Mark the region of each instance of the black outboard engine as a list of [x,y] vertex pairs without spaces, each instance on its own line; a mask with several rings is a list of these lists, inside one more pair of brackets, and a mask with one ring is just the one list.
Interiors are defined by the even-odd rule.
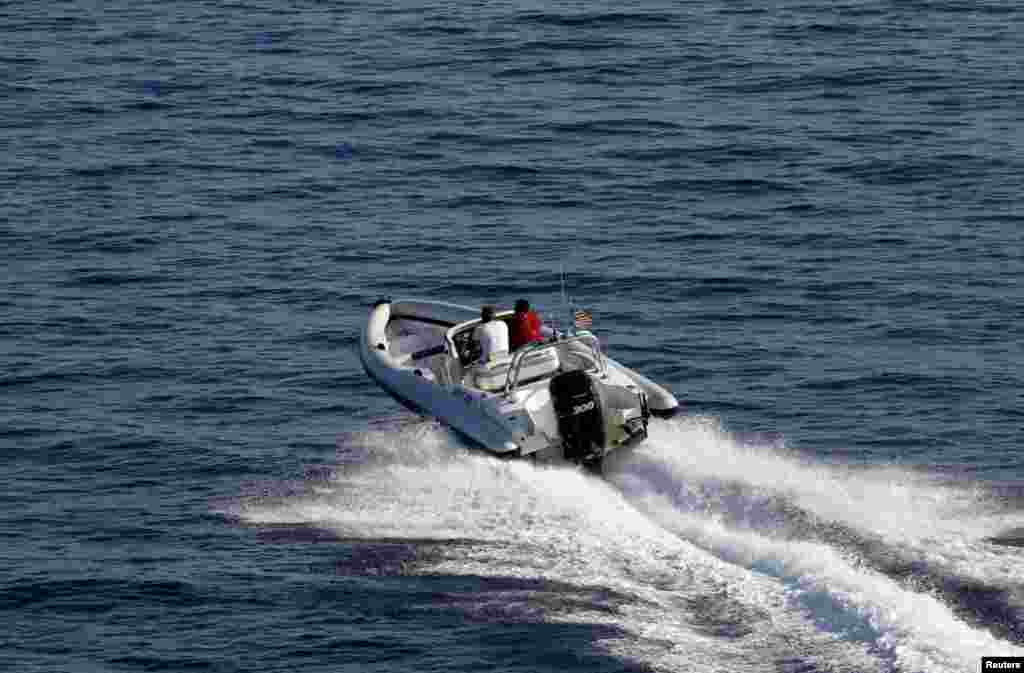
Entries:
[[596,383],[583,371],[575,370],[562,373],[554,377],[550,383],[550,391],[560,433],[563,440],[565,459],[580,462],[602,456],[606,440],[604,412],[604,406]]

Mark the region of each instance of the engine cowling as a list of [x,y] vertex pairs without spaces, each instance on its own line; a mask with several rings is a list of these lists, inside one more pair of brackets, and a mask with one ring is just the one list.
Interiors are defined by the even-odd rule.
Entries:
[[576,462],[583,462],[601,457],[606,444],[605,411],[599,387],[584,371],[575,370],[558,374],[550,381],[550,392],[566,459]]

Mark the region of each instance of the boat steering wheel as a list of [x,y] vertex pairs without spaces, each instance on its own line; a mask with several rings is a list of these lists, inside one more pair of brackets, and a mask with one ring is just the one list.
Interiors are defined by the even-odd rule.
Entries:
[[465,331],[458,334],[454,335],[453,339],[459,358],[460,362],[463,366],[467,366],[479,360],[482,353],[481,347],[478,341],[474,339],[472,331]]

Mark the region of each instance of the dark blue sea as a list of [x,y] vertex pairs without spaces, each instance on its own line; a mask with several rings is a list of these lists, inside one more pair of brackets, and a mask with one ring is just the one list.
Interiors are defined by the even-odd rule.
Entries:
[[[0,669],[15,672],[613,672],[942,673],[980,670],[982,656],[1024,655],[1024,6],[1013,0],[426,2],[85,2],[0,2]],[[526,296],[548,320],[561,316],[561,270],[568,295],[590,311],[609,355],[673,389],[687,413],[652,425],[651,439],[602,478],[576,470],[496,460],[467,450],[439,424],[406,413],[363,373],[355,347],[373,300],[385,296],[507,305]]]

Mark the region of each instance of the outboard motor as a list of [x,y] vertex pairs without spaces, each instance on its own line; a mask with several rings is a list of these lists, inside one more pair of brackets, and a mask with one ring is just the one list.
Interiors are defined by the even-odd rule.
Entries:
[[583,371],[573,370],[556,375],[550,382],[550,391],[554,409],[563,443],[566,460],[578,462],[602,455],[606,440],[604,412],[604,406],[596,383]]

